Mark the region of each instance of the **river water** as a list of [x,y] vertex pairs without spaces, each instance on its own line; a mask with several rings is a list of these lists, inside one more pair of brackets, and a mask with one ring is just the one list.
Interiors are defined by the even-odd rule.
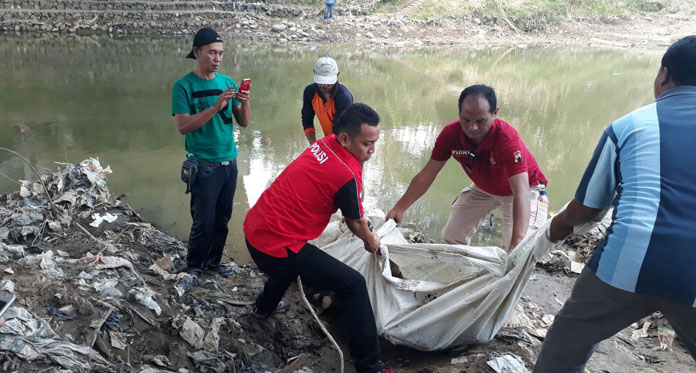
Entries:
[[[549,180],[550,211],[555,211],[571,198],[603,129],[614,119],[652,100],[652,83],[661,55],[651,52],[548,48],[473,49],[456,47],[404,51],[397,49],[370,49],[341,45],[304,46],[240,45],[228,41],[221,72],[237,79],[252,77],[252,121],[248,128],[238,127],[239,177],[226,253],[241,262],[247,262],[241,226],[247,210],[274,176],[307,146],[300,123],[302,89],[312,81],[312,66],[317,57],[329,55],[339,61],[340,80],[350,88],[357,101],[369,104],[380,113],[382,134],[375,154],[365,167],[365,204],[388,211],[428,159],[435,140],[443,125],[457,118],[457,98],[463,87],[480,82],[496,88],[500,110],[498,116],[515,126]],[[115,171],[108,181],[114,197],[125,193],[125,200],[145,218],[184,240],[190,230],[189,199],[179,178],[180,166],[184,157],[183,138],[176,130],[171,111],[171,89],[175,80],[192,69],[194,62],[184,58],[190,47],[189,39],[114,39],[106,37],[34,37],[0,36],[0,146],[18,151],[39,168],[56,170],[56,162],[78,162],[88,157],[96,157]],[[429,191],[406,213],[405,220],[414,223],[430,237],[438,238],[456,194],[471,182],[457,163],[450,159]],[[29,168],[10,153],[0,152],[0,193],[16,191],[15,179],[34,179]],[[499,243],[501,234],[482,229],[474,243]]]

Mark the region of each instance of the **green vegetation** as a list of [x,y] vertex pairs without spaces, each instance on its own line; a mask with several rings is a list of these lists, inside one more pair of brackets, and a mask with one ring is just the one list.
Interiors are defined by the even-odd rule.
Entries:
[[[662,9],[671,7],[674,0],[423,0],[417,8],[410,15],[417,18],[428,19],[436,19],[446,17],[463,17],[468,16],[482,18],[495,18],[500,19],[503,15],[513,20],[542,16],[551,19],[572,19],[578,17],[624,16],[649,11],[658,11]],[[376,5],[376,11],[381,12],[391,12],[411,2],[407,0],[379,0]]]
[[392,13],[401,9],[410,1],[408,0],[377,0],[374,6],[375,12],[380,13]]

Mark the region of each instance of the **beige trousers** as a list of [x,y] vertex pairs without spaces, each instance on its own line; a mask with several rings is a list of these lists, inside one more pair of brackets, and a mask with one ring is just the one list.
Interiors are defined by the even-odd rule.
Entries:
[[[451,212],[445,227],[442,231],[444,241],[451,244],[462,244],[469,245],[472,238],[482,220],[498,207],[502,208],[504,224],[504,241],[507,249],[511,240],[513,220],[513,196],[500,196],[487,193],[473,184],[461,192],[451,207]],[[529,230],[539,229],[547,221],[548,203],[539,202],[539,193],[545,186],[532,186],[530,190],[530,217]]]

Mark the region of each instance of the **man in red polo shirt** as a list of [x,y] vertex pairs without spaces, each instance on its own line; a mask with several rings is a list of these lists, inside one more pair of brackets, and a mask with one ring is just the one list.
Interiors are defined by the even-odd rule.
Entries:
[[498,110],[494,89],[484,85],[473,85],[463,90],[459,98],[459,120],[447,124],[438,136],[430,159],[423,169],[413,178],[406,192],[386,216],[400,223],[405,211],[426,192],[448,159],[453,156],[461,165],[474,184],[462,191],[452,205],[451,212],[443,232],[443,239],[450,244],[469,244],[480,222],[496,207],[502,207],[505,226],[504,233],[504,243],[509,250],[515,247],[525,236],[529,227],[538,228],[546,221],[548,204],[544,188],[547,182],[536,161],[512,126],[496,117]]
[[380,347],[374,318],[363,275],[307,242],[318,237],[329,223],[331,215],[340,208],[350,230],[364,241],[366,251],[374,253],[379,248],[380,240],[368,227],[360,199],[362,192],[362,164],[371,157],[380,132],[378,114],[365,104],[351,104],[341,115],[337,122],[337,133],[316,141],[286,168],[263,194],[247,215],[244,226],[248,249],[256,265],[269,276],[262,293],[256,300],[256,313],[268,316],[275,310],[286,290],[299,274],[305,284],[315,289],[334,291],[341,304],[342,320],[349,338],[349,348],[357,372],[380,372]]

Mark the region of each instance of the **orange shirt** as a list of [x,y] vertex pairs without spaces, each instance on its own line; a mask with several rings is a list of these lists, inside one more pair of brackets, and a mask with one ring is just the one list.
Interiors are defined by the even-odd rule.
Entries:
[[325,101],[316,83],[306,86],[303,95],[303,105],[301,113],[302,117],[302,125],[306,133],[315,131],[314,124],[314,116],[318,118],[325,136],[327,136],[334,133],[334,126],[339,114],[353,103],[353,96],[346,86],[337,82],[333,89],[331,99]]
[[320,92],[316,92],[312,100],[312,107],[319,121],[325,136],[333,134],[333,129],[334,117],[336,114],[335,101],[333,97],[329,101],[324,101],[322,97]]

